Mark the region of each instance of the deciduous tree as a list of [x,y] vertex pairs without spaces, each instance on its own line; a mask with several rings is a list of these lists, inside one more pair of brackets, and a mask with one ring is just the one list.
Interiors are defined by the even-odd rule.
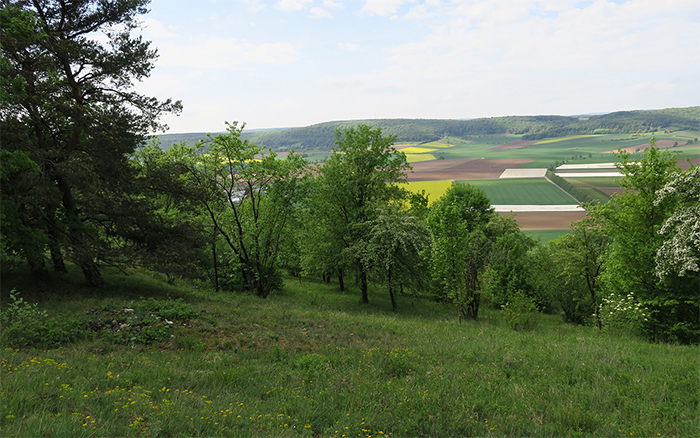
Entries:
[[489,261],[491,244],[484,230],[494,212],[488,197],[482,189],[467,185],[451,186],[447,191],[431,208],[428,222],[433,238],[431,258],[431,266],[436,287],[457,306],[459,322],[464,317],[477,319],[480,301],[480,284],[481,276]]
[[359,275],[362,303],[368,303],[367,267],[362,263],[361,246],[371,238],[371,221],[377,217],[379,207],[403,199],[405,195],[404,191],[393,183],[405,181],[409,166],[403,153],[397,152],[393,146],[394,136],[382,136],[381,128],[372,128],[366,125],[360,125],[355,128],[336,131],[336,142],[331,156],[319,168],[319,175],[313,189],[313,214],[317,219],[316,223],[324,229],[321,234],[332,240],[331,249],[340,248],[341,263],[355,268]]
[[285,159],[278,158],[274,151],[241,140],[242,127],[234,123],[229,125],[227,134],[210,135],[195,147],[190,147],[185,144],[175,145],[169,152],[173,160],[187,171],[183,175],[196,197],[192,200],[200,204],[212,225],[233,256],[231,267],[237,267],[242,283],[258,296],[264,298],[281,285],[278,269],[278,257],[289,220],[300,188],[299,182],[303,175],[306,162],[302,156],[290,152]]
[[615,196],[606,204],[592,208],[592,214],[614,240],[604,267],[603,279],[606,291],[619,298],[634,295],[648,316],[641,328],[649,339],[688,342],[698,342],[700,333],[698,321],[700,305],[696,283],[678,277],[662,281],[656,274],[656,255],[667,237],[659,233],[667,219],[672,216],[677,206],[677,200],[669,196],[660,197],[661,190],[671,181],[671,175],[679,170],[676,157],[667,151],[659,152],[653,140],[651,148],[644,152],[640,160],[633,159],[626,153],[617,154],[620,160],[617,166],[624,175],[618,182],[625,192],[621,195]]

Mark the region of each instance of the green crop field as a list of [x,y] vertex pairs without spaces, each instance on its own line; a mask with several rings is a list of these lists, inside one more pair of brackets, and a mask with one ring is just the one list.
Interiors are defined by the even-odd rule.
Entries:
[[618,187],[618,185],[614,182],[619,178],[615,177],[587,177],[583,178],[565,178],[565,180],[571,183],[574,187],[581,188],[596,188],[594,187],[613,188]]
[[499,205],[549,205],[576,204],[576,201],[563,191],[553,184],[543,178],[515,178],[513,179],[489,179],[460,181],[460,183],[467,183],[483,189],[490,198],[492,204]]
[[522,230],[525,234],[537,240],[542,244],[545,245],[549,242],[563,235],[568,234],[572,231],[568,230]]

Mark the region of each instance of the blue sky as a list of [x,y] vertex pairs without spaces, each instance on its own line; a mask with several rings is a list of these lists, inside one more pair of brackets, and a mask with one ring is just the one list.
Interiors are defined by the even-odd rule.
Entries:
[[157,48],[160,56],[150,78],[137,86],[138,91],[161,99],[170,98],[183,100],[184,110],[180,117],[167,116],[163,119],[171,128],[169,132],[224,131],[224,121],[246,123],[248,128],[300,127],[332,120],[387,118],[470,118],[495,116],[552,114],[567,115],[623,110],[694,106],[700,104],[700,3],[696,0],[595,0],[219,0],[152,0],[149,14],[142,17],[142,34]]

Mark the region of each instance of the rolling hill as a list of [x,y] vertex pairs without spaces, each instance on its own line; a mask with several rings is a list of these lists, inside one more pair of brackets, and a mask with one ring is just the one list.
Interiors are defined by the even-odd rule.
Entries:
[[[495,135],[518,135],[524,140],[539,140],[545,138],[589,134],[642,133],[661,131],[700,131],[700,106],[684,108],[673,108],[650,111],[623,111],[585,117],[576,117],[545,115],[535,116],[515,116],[484,118],[467,120],[445,119],[375,119],[326,122],[305,127],[243,132],[244,138],[256,144],[266,146],[276,151],[287,151],[291,149],[304,153],[315,152],[329,152],[335,141],[335,130],[363,124],[382,128],[386,135],[396,135],[396,142],[416,142],[420,143],[438,140],[447,137],[469,140],[474,136]],[[160,134],[161,146],[167,150],[174,142],[187,141],[193,143],[205,137],[206,133]]]

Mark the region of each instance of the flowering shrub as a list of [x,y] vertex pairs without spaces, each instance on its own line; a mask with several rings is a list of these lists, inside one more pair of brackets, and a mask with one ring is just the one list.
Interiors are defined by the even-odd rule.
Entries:
[[648,309],[641,304],[634,296],[634,292],[630,292],[627,296],[612,294],[602,300],[601,309],[600,313],[602,326],[607,329],[611,329],[627,331],[633,333],[640,334],[643,323],[648,320]]

